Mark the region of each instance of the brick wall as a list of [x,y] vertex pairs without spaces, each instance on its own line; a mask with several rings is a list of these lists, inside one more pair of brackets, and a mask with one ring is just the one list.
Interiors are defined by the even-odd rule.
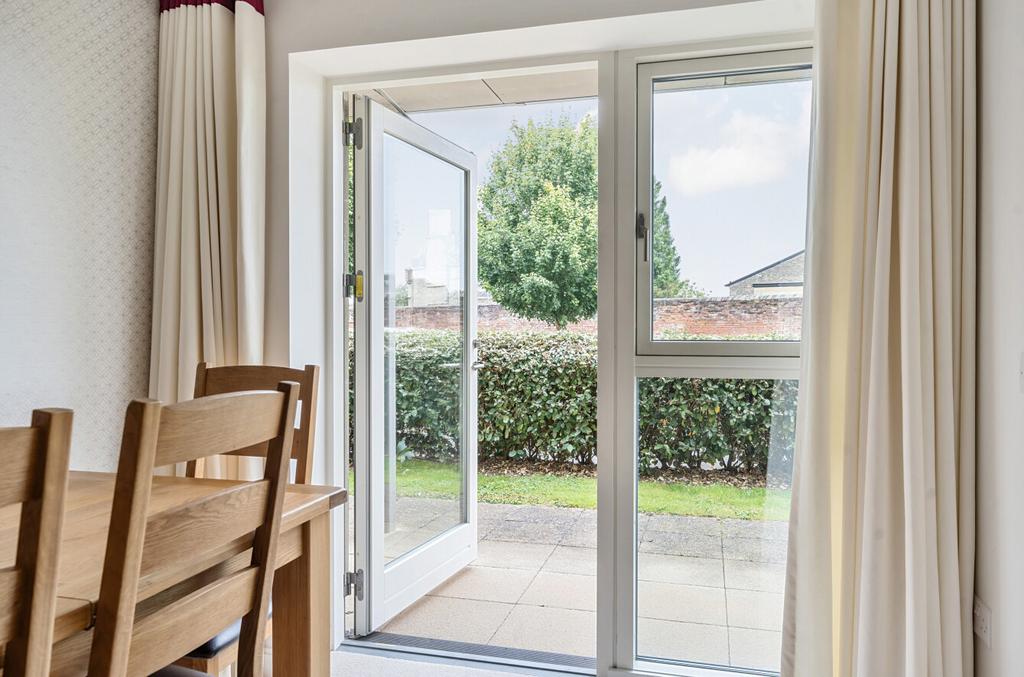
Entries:
[[[803,299],[788,297],[752,298],[658,299],[654,303],[657,330],[681,334],[734,338],[771,335],[789,339],[799,339]],[[396,310],[396,324],[401,327],[457,329],[460,316],[457,306],[402,307]],[[489,303],[478,306],[479,330],[554,331],[553,326],[543,322],[515,317],[500,305]],[[596,334],[596,318],[569,325],[568,329],[584,333]]]

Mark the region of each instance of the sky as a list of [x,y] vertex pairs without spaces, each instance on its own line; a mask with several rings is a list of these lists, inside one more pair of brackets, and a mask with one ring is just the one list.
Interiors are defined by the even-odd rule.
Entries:
[[[654,174],[663,184],[674,239],[681,258],[681,274],[712,295],[726,295],[728,283],[804,248],[811,90],[809,80],[708,89],[688,89],[656,92],[654,106]],[[486,183],[491,155],[505,143],[512,122],[557,120],[565,116],[575,123],[588,115],[597,117],[596,99],[418,113],[410,116],[420,124],[474,153],[478,160],[478,183]]]

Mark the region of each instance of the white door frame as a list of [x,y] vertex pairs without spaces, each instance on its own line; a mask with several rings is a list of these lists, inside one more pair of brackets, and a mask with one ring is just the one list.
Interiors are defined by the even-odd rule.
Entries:
[[[681,674],[670,665],[651,673],[649,665],[638,665],[635,656],[635,500],[635,379],[638,367],[663,368],[656,357],[638,358],[636,354],[635,234],[633,219],[635,206],[636,107],[621,102],[635,101],[636,75],[640,63],[810,47],[813,37],[806,31],[761,38],[749,37],[656,48],[570,54],[404,71],[391,71],[325,80],[328,100],[340,101],[339,91],[467,79],[495,73],[509,75],[598,66],[599,203],[598,208],[599,265],[598,272],[598,399],[597,458],[602,471],[598,473],[597,636],[597,675],[606,676]],[[712,358],[702,361],[707,373],[729,373]],[[344,273],[344,255],[328,278],[334,282]],[[791,373],[792,358],[782,358],[789,363],[765,374]],[[343,544],[335,543],[335,557],[344,557]],[[334,164],[334,171],[344,176],[344,164]],[[335,221],[335,227],[347,228],[343,217]],[[339,352],[343,347],[336,341],[330,348]],[[701,675],[701,671],[690,670],[683,674]],[[337,469],[331,477],[341,480]],[[714,671],[720,677],[729,673]]]
[[[358,276],[362,274],[363,298],[356,301],[356,385],[367,397],[356,397],[356,458],[366,460],[356,464],[356,540],[355,567],[363,572],[363,595],[356,595],[356,634],[362,636],[374,631],[477,557],[476,460],[477,439],[476,412],[477,407],[476,346],[476,158],[469,152],[367,98],[357,97],[354,114],[361,123],[361,143],[356,142],[356,241],[355,264]],[[385,533],[386,497],[379,489],[385,485],[385,417],[379,413],[387,410],[383,379],[371,377],[383,373],[385,365],[384,270],[382,265],[385,255],[380,219],[383,212],[383,141],[386,134],[458,168],[463,174],[463,307],[464,312],[460,419],[462,496],[461,523],[386,564],[382,545]]]

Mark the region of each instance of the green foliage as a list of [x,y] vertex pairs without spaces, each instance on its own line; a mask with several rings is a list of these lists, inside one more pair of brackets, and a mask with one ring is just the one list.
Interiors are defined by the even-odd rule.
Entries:
[[480,188],[479,198],[481,207],[480,218],[481,237],[485,231],[497,226],[513,232],[528,220],[534,203],[545,193],[545,183],[564,188],[570,198],[587,208],[597,204],[597,129],[592,119],[586,116],[578,125],[573,125],[567,117],[556,123],[538,124],[531,120],[524,126],[513,122],[506,144],[492,156],[488,182]]
[[692,281],[682,278],[680,272],[680,257],[676,248],[670,225],[670,219],[667,208],[667,198],[661,194],[662,188],[661,182],[655,178],[652,199],[653,206],[652,247],[652,278],[653,294],[655,298],[701,298],[707,296],[706,292],[695,285]]
[[[538,333],[496,332],[480,334],[479,358],[487,367],[479,372],[478,435],[480,456],[532,460],[549,460],[585,464],[593,463],[596,453],[596,341],[590,336],[569,332]],[[645,378],[639,382],[639,443],[641,472],[659,469],[705,469],[713,467],[765,474],[771,456],[773,472],[786,479],[792,462],[796,401],[796,381]],[[391,335],[398,360],[396,370],[398,440],[403,441],[414,458],[448,460],[458,457],[459,389],[458,370],[446,366],[463,359],[457,332],[444,330],[417,330]]]
[[[546,321],[558,327],[594,316],[597,304],[597,128],[589,116],[574,126],[567,118],[541,125],[530,120],[525,126],[514,123],[504,146],[492,156],[489,181],[480,189],[479,238],[479,269],[481,283],[500,304],[518,316]],[[707,294],[680,276],[680,259],[670,228],[666,197],[661,195],[661,183],[655,180],[653,229],[654,293],[656,297],[699,297]]]
[[531,121],[524,126],[513,123],[508,141],[491,159],[489,180],[480,190],[480,209],[478,222],[479,272],[481,283],[501,305],[518,316],[546,321],[559,327],[595,315],[597,304],[597,133],[592,120],[588,116],[576,127],[566,117],[556,124],[539,125]]
[[567,323],[594,316],[597,309],[597,251],[596,204],[586,207],[565,188],[546,182],[532,205],[527,218],[513,229],[499,225],[481,231],[479,246],[480,273],[496,302],[516,314],[544,321],[563,328]]

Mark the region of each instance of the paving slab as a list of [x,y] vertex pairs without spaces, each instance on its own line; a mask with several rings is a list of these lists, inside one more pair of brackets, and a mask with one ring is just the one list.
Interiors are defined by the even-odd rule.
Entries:
[[723,533],[726,537],[733,536],[752,538],[758,538],[766,540],[780,541],[784,542],[788,540],[789,525],[786,521],[723,519],[721,523]]
[[782,564],[741,560],[724,559],[725,583],[727,587],[733,589],[754,590],[781,593],[785,591],[785,565]]
[[551,572],[595,576],[597,565],[597,551],[593,548],[584,548],[560,545],[554,548],[544,564],[542,570]]
[[490,518],[505,519],[508,515],[521,506],[508,504],[494,503],[478,503],[478,518],[482,520]]
[[557,545],[562,541],[567,529],[566,525],[533,522],[505,520],[495,525],[487,534],[488,540]]
[[573,524],[582,517],[583,510],[578,508],[564,508],[552,506],[522,505],[513,510],[505,516],[507,520],[551,525],[556,524]]
[[729,632],[730,660],[729,664],[736,667],[774,671],[780,671],[782,638],[780,632],[730,627]]
[[638,617],[726,626],[727,622],[725,589],[720,588],[645,581],[638,581],[637,612]]
[[566,546],[584,548],[597,548],[597,531],[596,526],[589,524],[577,523],[565,529],[559,543]]
[[490,540],[481,540],[478,544],[478,555],[473,564],[478,566],[501,567],[512,569],[522,569],[537,572],[549,559],[556,547],[552,544],[524,543]]
[[728,589],[726,593],[727,600],[728,624],[732,627],[740,627],[776,631],[781,631],[783,616],[783,595],[779,593]]
[[648,528],[643,534],[639,549],[643,553],[650,553],[710,558],[720,558],[722,554],[722,536],[703,533],[695,533],[683,534],[675,532],[659,531]]
[[586,575],[559,573],[540,571],[533,580],[519,601],[520,604],[592,611],[596,611],[596,577]]
[[582,656],[594,656],[596,649],[596,612],[517,604],[488,643],[495,646],[551,652]]
[[788,552],[788,546],[786,542],[766,539],[725,536],[722,542],[722,549],[723,555],[726,559],[745,560],[749,561],[785,564]]
[[529,570],[477,566],[473,565],[465,568],[436,589],[431,594],[436,596],[499,602],[516,603],[530,585],[536,573]]
[[646,526],[647,530],[663,531],[679,533],[697,533],[715,535],[720,535],[722,531],[721,519],[706,517],[654,514],[649,517]]
[[422,599],[383,627],[382,631],[419,637],[473,643],[486,644],[515,607],[511,604],[446,597],[428,596]]
[[718,558],[701,558],[640,552],[637,559],[639,580],[717,587],[724,587],[723,561]]
[[728,630],[725,626],[679,622],[645,618],[639,618],[637,624],[637,649],[638,655],[655,658],[700,662],[721,665],[729,665],[729,653]]

